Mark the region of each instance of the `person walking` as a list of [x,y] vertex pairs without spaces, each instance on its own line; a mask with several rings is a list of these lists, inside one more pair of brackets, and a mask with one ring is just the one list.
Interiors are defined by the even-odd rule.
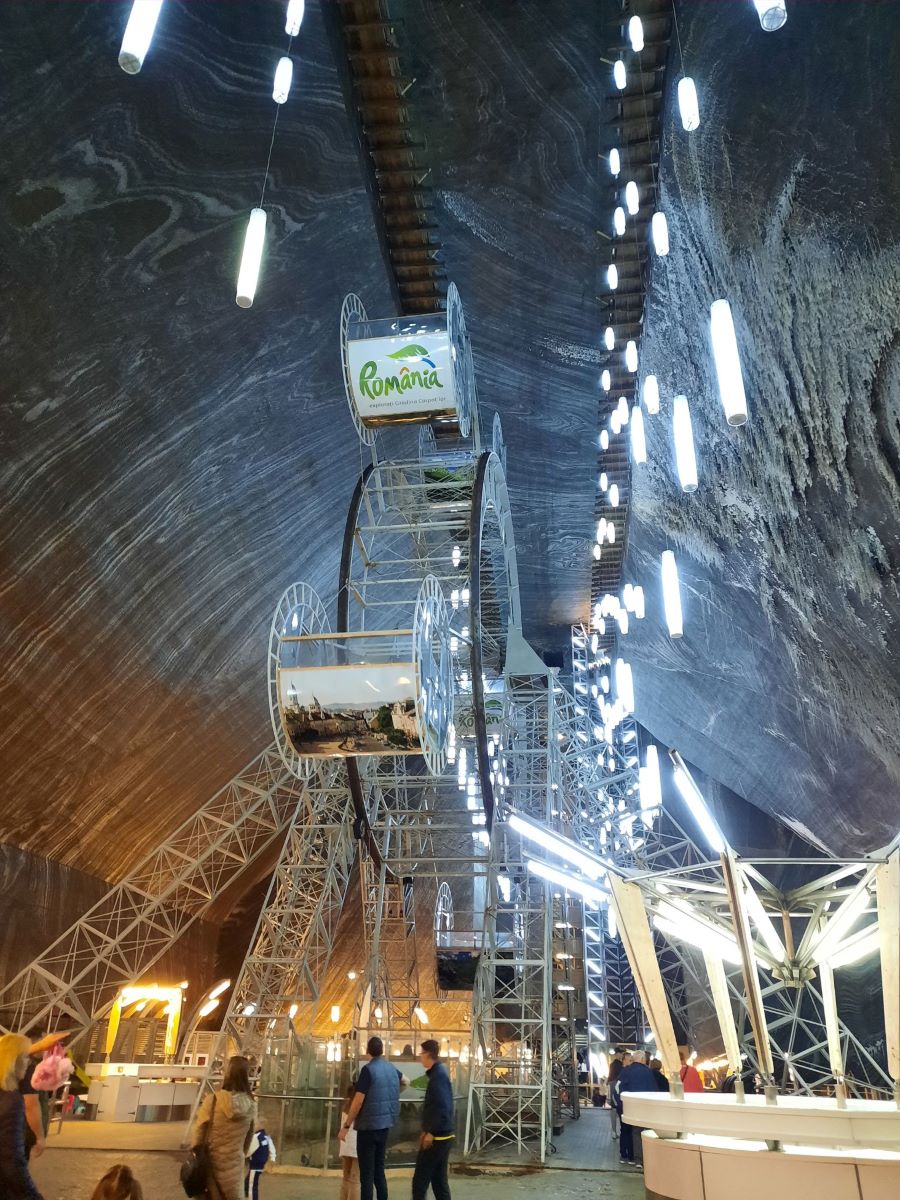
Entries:
[[435,1200],[451,1200],[448,1178],[449,1157],[455,1135],[454,1104],[451,1080],[445,1066],[439,1057],[439,1044],[434,1038],[422,1041],[419,1058],[428,1078],[422,1113],[422,1130],[412,1183],[412,1200],[425,1200],[429,1186],[433,1189]]
[[356,1091],[347,1114],[347,1122],[338,1135],[341,1142],[345,1141],[351,1128],[356,1129],[360,1187],[360,1200],[373,1200],[373,1188],[378,1200],[387,1200],[388,1192],[385,1170],[385,1153],[389,1133],[399,1116],[399,1095],[401,1087],[408,1086],[408,1080],[383,1057],[384,1047],[381,1038],[374,1036],[369,1039],[366,1049],[369,1062],[362,1068],[356,1087]]
[[339,1155],[342,1163],[341,1200],[360,1200],[359,1167],[357,1152],[357,1136],[356,1131],[349,1122],[349,1111],[356,1092],[356,1085],[351,1083],[348,1087],[342,1111],[341,1131],[346,1130],[344,1138],[339,1140]]
[[206,1139],[209,1161],[208,1200],[244,1200],[245,1162],[257,1121],[257,1106],[252,1094],[248,1059],[235,1055],[227,1063],[221,1089],[205,1098],[197,1113],[192,1131],[191,1145],[196,1148]]
[[26,1153],[26,1127],[25,1100],[19,1088],[29,1064],[30,1039],[16,1034],[6,1034],[0,1038],[0,1195],[5,1200],[41,1200],[41,1196],[30,1175]]

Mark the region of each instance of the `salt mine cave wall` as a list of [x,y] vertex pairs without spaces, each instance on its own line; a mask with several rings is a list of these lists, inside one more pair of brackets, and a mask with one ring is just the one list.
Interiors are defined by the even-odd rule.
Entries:
[[[625,578],[654,579],[663,548],[677,551],[685,606],[685,637],[672,642],[656,610],[629,635],[640,721],[661,741],[676,746],[703,771],[835,853],[873,850],[891,840],[898,828],[900,768],[900,668],[897,652],[900,474],[900,261],[895,123],[878,115],[897,112],[900,84],[889,59],[896,41],[896,7],[876,4],[792,4],[785,29],[767,36],[734,5],[681,5],[684,62],[699,81],[702,123],[689,137],[679,128],[670,93],[660,172],[662,206],[668,215],[672,252],[654,263],[642,357],[644,370],[657,373],[664,398],[684,391],[692,406],[700,474],[698,493],[683,495],[673,477],[669,409],[648,422],[650,463],[636,470]],[[728,429],[718,399],[707,338],[709,303],[720,295],[731,299],[752,414],[746,427]]]

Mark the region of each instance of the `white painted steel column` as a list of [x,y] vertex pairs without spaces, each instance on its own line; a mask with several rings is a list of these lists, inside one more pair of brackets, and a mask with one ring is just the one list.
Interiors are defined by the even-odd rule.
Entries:
[[896,848],[889,856],[886,862],[878,866],[875,876],[880,943],[881,966],[888,1070],[894,1085],[894,1098],[900,1107],[900,848]]

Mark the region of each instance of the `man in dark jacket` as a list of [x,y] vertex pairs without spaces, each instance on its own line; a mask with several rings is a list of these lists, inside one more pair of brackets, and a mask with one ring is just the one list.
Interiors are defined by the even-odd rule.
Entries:
[[337,1136],[343,1141],[351,1124],[357,1130],[357,1152],[359,1168],[361,1200],[372,1200],[373,1187],[378,1200],[387,1200],[388,1192],[385,1171],[385,1152],[389,1131],[399,1117],[401,1087],[408,1086],[409,1081],[383,1057],[384,1047],[381,1039],[374,1035],[367,1043],[368,1063],[362,1068],[345,1124]]
[[[625,1094],[629,1092],[648,1092],[655,1093],[657,1089],[656,1081],[650,1067],[636,1058],[632,1060],[630,1055],[626,1055],[625,1064],[618,1080],[619,1095],[621,1104]],[[627,1122],[620,1108],[621,1127],[620,1138],[620,1163],[635,1165],[634,1135],[635,1129]],[[640,1128],[637,1134],[640,1138]]]
[[421,1043],[420,1061],[425,1068],[428,1079],[422,1114],[422,1131],[412,1184],[412,1200],[425,1200],[429,1185],[433,1188],[435,1200],[451,1200],[448,1178],[448,1162],[455,1131],[452,1084],[445,1066],[439,1059],[439,1045],[435,1039],[427,1039]]

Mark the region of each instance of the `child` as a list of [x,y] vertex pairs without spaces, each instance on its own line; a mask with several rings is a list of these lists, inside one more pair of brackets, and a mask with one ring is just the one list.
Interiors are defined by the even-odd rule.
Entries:
[[92,1200],[143,1200],[143,1193],[140,1185],[134,1177],[129,1167],[123,1164],[119,1164],[107,1171],[98,1184],[92,1195]]
[[351,1084],[347,1090],[342,1110],[341,1128],[348,1128],[345,1140],[339,1142],[339,1155],[342,1160],[341,1200],[359,1200],[360,1192],[360,1183],[356,1144],[356,1131],[348,1122],[348,1113],[356,1091],[355,1085]]
[[248,1172],[245,1182],[245,1196],[252,1200],[259,1200],[259,1177],[268,1162],[275,1162],[277,1157],[274,1145],[262,1126],[259,1126],[250,1142],[248,1153]]

